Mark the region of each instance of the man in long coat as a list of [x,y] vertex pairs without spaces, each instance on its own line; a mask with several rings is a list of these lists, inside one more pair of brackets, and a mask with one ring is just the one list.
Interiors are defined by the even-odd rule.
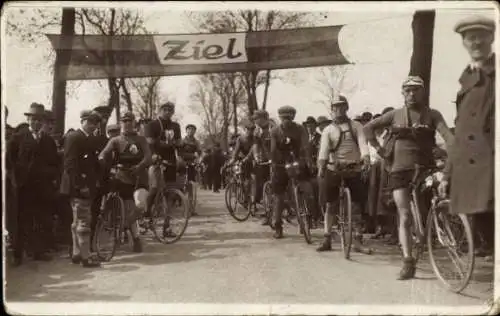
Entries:
[[25,246],[29,246],[27,250],[32,253],[35,260],[46,261],[52,259],[48,256],[52,215],[50,207],[53,182],[58,174],[58,163],[57,148],[53,139],[42,131],[45,115],[45,110],[43,104],[33,103],[30,107],[30,111],[26,114],[29,128],[16,133],[8,143],[7,152],[9,156],[7,160],[11,162],[14,175],[16,181],[18,197],[17,227],[14,239],[14,266],[22,263]]
[[[450,179],[450,189],[451,209],[456,213],[474,215],[474,230],[479,233],[480,244],[476,255],[485,256],[493,254],[494,228],[494,157],[495,145],[494,140],[495,130],[495,57],[492,51],[492,45],[494,38],[495,24],[493,20],[484,17],[472,16],[457,23],[454,30],[462,36],[463,44],[471,59],[471,63],[464,70],[459,80],[461,87],[457,95],[457,112],[455,132],[455,142],[451,150],[447,166],[447,175]],[[441,188],[441,194],[447,186],[448,181],[443,181]]]

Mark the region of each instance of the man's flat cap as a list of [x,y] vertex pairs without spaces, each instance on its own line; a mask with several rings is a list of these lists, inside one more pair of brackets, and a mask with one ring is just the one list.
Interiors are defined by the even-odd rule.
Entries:
[[266,119],[269,118],[269,113],[265,110],[258,110],[254,112],[253,119],[257,119],[262,118]]
[[486,17],[477,15],[472,15],[474,16],[469,16],[457,22],[454,28],[454,32],[461,34],[466,31],[471,30],[478,29],[482,29],[487,31],[494,32],[495,28],[495,24],[494,20]]
[[286,105],[287,106],[283,106],[278,109],[278,115],[281,116],[293,116],[296,114],[296,110],[294,107]]
[[418,76],[408,76],[403,82],[402,86],[404,87],[407,86],[417,86],[424,87],[424,82],[422,78]]
[[341,95],[337,95],[333,100],[332,99],[331,106],[334,106],[348,104],[347,98],[345,96]]
[[101,116],[98,112],[89,110],[83,110],[80,115],[81,120],[88,120],[92,121],[97,122],[101,121],[102,117]]

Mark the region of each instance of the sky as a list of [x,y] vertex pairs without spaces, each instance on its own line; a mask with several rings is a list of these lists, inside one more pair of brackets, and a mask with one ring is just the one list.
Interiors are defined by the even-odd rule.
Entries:
[[[388,106],[397,107],[403,105],[400,84],[408,74],[412,49],[412,36],[411,25],[413,10],[394,4],[391,10],[382,10],[372,6],[368,9],[352,11],[352,7],[329,11],[325,19],[318,21],[318,25],[330,25],[347,24],[341,32],[339,41],[341,50],[354,64],[347,75],[345,87],[356,86],[355,90],[348,95],[351,117],[366,111],[378,113]],[[10,109],[7,123],[14,126],[25,121],[24,113],[32,102],[40,102],[50,108],[52,91],[52,59],[48,57],[52,49],[47,39],[42,37],[34,43],[27,43],[8,35],[2,43],[2,75],[4,79],[3,103]],[[436,15],[430,97],[431,107],[440,110],[448,124],[452,125],[455,115],[454,99],[459,87],[458,78],[469,61],[458,34],[453,32],[453,27],[458,20],[467,15],[478,13],[495,18],[493,10],[464,10],[438,9]],[[327,110],[320,102],[325,99],[319,91],[318,77],[321,69],[317,68],[281,70],[275,73],[286,75],[292,74],[296,80],[289,82],[277,80],[271,83],[268,98],[268,110],[273,117],[280,106],[291,105],[297,108],[297,119],[302,121],[308,116],[328,115]],[[79,127],[79,111],[105,104],[107,97],[107,87],[97,81],[69,81],[67,101],[66,129]],[[163,77],[161,84],[162,97],[176,101],[180,124],[200,123],[200,112],[194,112],[189,108],[192,83],[196,76]],[[193,8],[187,5],[160,9],[143,7],[147,20],[146,25],[149,30],[165,34],[195,32],[194,28],[179,10]],[[258,89],[258,100],[262,101],[263,89]],[[58,33],[58,28],[54,28],[49,33]],[[110,123],[114,123],[113,115]]]

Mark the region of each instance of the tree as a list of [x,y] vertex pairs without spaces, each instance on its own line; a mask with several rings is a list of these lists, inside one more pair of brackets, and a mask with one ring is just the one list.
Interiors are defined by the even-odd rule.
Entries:
[[[67,81],[62,79],[65,76],[62,73],[64,65],[67,65],[71,58],[71,51],[57,51],[54,66],[53,83],[52,110],[56,119],[55,132],[59,135],[63,135],[65,131],[66,96]],[[61,35],[67,35],[71,36],[75,34],[75,8],[62,8]]]
[[423,79],[426,89],[426,104],[429,104],[430,92],[430,83],[432,63],[433,45],[433,38],[435,18],[435,10],[427,10],[425,11],[416,11],[413,17],[412,25],[413,39],[413,51],[410,64],[410,70],[409,75],[419,76]]
[[137,100],[134,104],[133,110],[138,113],[140,117],[149,119],[153,118],[161,102],[160,98],[159,87],[159,83],[162,77],[148,77],[150,78],[127,79],[134,90],[138,96]]
[[[217,33],[226,32],[244,32],[265,31],[294,28],[312,25],[317,15],[313,13],[299,12],[282,12],[273,10],[269,11],[247,10],[238,10],[234,11],[207,12],[199,13],[191,13],[187,15],[197,29],[203,32]],[[253,112],[259,108],[256,91],[259,86],[264,85],[264,98],[261,108],[266,109],[268,91],[271,81],[279,77],[272,76],[272,70],[241,72],[242,83],[245,89],[247,96],[247,105],[249,114],[253,114]]]
[[358,87],[357,83],[346,81],[349,73],[352,69],[352,65],[342,65],[338,66],[322,67],[318,74],[317,81],[317,86],[323,97],[321,101],[325,107],[329,110],[330,109],[330,105],[337,95],[341,94],[347,96],[351,95]]
[[[145,21],[139,12],[126,9],[85,9],[77,10],[76,19],[82,35],[89,34],[95,34],[111,36],[120,35],[147,34],[147,31],[144,25]],[[109,92],[108,107],[115,110],[117,121],[119,120],[121,110],[120,93],[120,88],[125,98],[128,110],[132,108],[132,101],[124,78],[115,78],[113,74],[109,74],[109,78],[106,80]],[[88,52],[99,58],[105,60],[106,64],[111,65],[115,64],[114,55],[107,50],[103,52],[91,51]]]

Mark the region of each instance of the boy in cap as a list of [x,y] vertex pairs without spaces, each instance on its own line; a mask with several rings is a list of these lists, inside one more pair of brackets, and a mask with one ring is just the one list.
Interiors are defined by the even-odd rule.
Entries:
[[[201,146],[199,142],[195,137],[196,130],[196,126],[193,124],[188,124],[186,127],[186,137],[181,141],[180,150],[180,155],[183,161],[188,164],[187,177],[188,180],[196,185],[197,177],[196,178],[197,172],[195,162],[201,155]],[[191,216],[196,216],[197,214],[193,208],[192,211]],[[185,174],[185,169],[181,169],[181,173]]]
[[[364,189],[361,177],[362,167],[366,168],[369,164],[367,143],[363,132],[361,123],[352,120],[346,115],[349,108],[348,100],[344,96],[340,95],[333,100],[331,107],[331,114],[333,118],[333,122],[324,129],[321,138],[321,143],[317,160],[318,164],[318,179],[320,184],[321,196],[324,200],[319,203],[326,204],[324,227],[324,240],[321,246],[316,250],[320,252],[332,250],[332,227],[337,225],[338,203],[338,192],[341,178],[337,175],[339,166],[345,163],[349,164],[355,162],[359,163],[359,168],[351,170],[356,174],[345,178],[346,185],[351,191],[353,201],[358,207],[358,209],[363,209],[365,202]],[[361,235],[359,229],[361,218],[360,214],[354,214],[358,216],[353,221],[358,228],[354,237],[357,242],[354,250],[361,251]]]
[[456,99],[457,115],[455,122],[455,141],[448,157],[445,180],[441,185],[440,191],[444,196],[450,182],[451,186],[450,198],[451,202],[450,208],[455,213],[473,215],[475,231],[478,235],[475,239],[478,243],[475,255],[492,257],[494,250],[494,179],[495,170],[494,166],[495,136],[495,56],[492,47],[494,41],[495,23],[492,19],[480,16],[470,16],[458,22],[455,27],[455,32],[461,35],[463,44],[469,55],[471,60],[470,64],[464,69],[459,79],[461,87]]
[[[284,207],[284,200],[290,179],[284,166],[287,163],[293,162],[293,157],[300,163],[300,174],[298,179],[306,192],[308,192],[307,196],[313,199],[312,189],[309,182],[313,167],[313,163],[310,154],[307,133],[304,127],[294,122],[296,111],[294,107],[288,106],[283,106],[278,109],[278,113],[281,123],[271,130],[271,177],[272,189],[275,196],[273,208],[274,214],[274,225],[275,232],[273,238],[278,239],[283,238],[283,231],[282,214]],[[310,206],[313,201],[309,201]]]
[[[158,117],[146,125],[145,132],[146,138],[153,154],[153,162],[159,159],[166,161],[173,166],[166,166],[165,171],[162,173],[161,166],[153,164],[148,170],[149,178],[149,192],[147,200],[147,204],[146,217],[150,217],[153,204],[158,190],[158,186],[161,181],[168,183],[175,183],[177,178],[177,148],[179,147],[181,139],[181,132],[179,123],[172,121],[172,117],[175,112],[175,104],[171,102],[167,102],[160,105],[159,110]],[[174,236],[173,232],[169,229],[169,223],[166,222],[164,236]]]
[[135,190],[142,188],[146,188],[148,183],[147,174],[147,169],[152,161],[152,157],[150,149],[145,137],[138,135],[135,126],[135,118],[134,114],[130,112],[125,112],[120,119],[122,134],[111,138],[99,156],[99,159],[104,168],[111,160],[114,164],[122,166],[117,170],[116,178],[119,182],[118,189],[125,205],[125,228],[129,229],[133,239],[133,252],[142,252],[142,245],[139,237],[137,221],[140,210],[137,210],[133,195]]
[[97,193],[97,183],[101,178],[99,164],[93,134],[98,127],[102,118],[96,111],[81,111],[81,128],[75,131],[68,133],[64,142],[64,150],[63,175],[61,181],[61,193],[69,197],[73,214],[73,222],[71,226],[73,242],[72,251],[72,262],[89,268],[101,266],[95,254],[91,253],[91,241],[90,237],[91,229],[91,207]]
[[239,124],[244,128],[244,133],[237,138],[234,150],[230,161],[227,165],[232,165],[236,161],[241,159],[243,174],[245,181],[246,185],[250,185],[250,182],[252,170],[252,147],[255,141],[254,132],[256,127],[253,121],[245,117]]
[[[403,266],[397,279],[402,280],[410,279],[415,276],[416,268],[415,259],[411,255],[412,244],[411,225],[412,225],[410,208],[411,194],[409,187],[415,173],[415,165],[425,168],[433,167],[435,163],[432,152],[436,146],[435,139],[436,130],[442,136],[448,147],[453,143],[453,136],[439,111],[430,108],[424,101],[425,92],[423,80],[417,76],[410,76],[402,83],[402,93],[406,104],[401,108],[388,112],[377,119],[370,121],[364,128],[367,139],[389,166],[390,174],[390,187],[398,210],[399,220],[399,239],[403,254]],[[386,144],[388,148],[382,147],[376,137],[376,131],[386,129],[390,129],[390,139]]]
[[14,237],[14,266],[22,264],[26,244],[33,255],[34,260],[48,261],[52,258],[48,255],[49,247],[48,243],[51,238],[52,214],[51,201],[53,183],[56,179],[58,174],[58,160],[57,147],[54,140],[42,131],[46,113],[43,104],[32,103],[29,112],[25,113],[28,123],[28,128],[13,135],[7,146],[7,155],[6,160],[11,162],[18,196],[20,196],[17,215],[17,230]]

